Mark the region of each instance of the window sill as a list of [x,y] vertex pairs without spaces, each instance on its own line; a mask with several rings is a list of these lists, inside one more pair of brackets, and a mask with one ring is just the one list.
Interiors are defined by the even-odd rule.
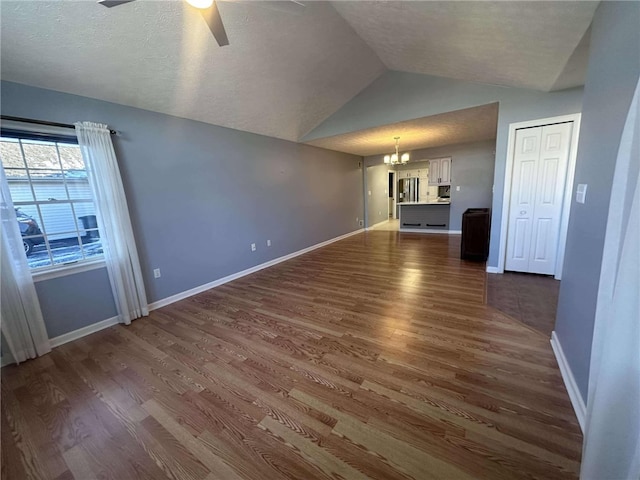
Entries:
[[39,282],[66,276],[80,273],[97,269],[104,268],[106,264],[104,259],[103,259],[71,265],[65,265],[56,267],[42,271],[32,273],[33,282]]

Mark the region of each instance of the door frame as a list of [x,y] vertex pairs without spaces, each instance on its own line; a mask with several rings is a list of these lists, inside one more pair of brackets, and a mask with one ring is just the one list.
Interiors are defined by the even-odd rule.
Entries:
[[[397,191],[397,175],[395,170],[387,170],[388,174],[387,175],[387,183],[388,181],[388,177],[390,173],[393,177],[393,211],[389,212],[389,206],[388,209],[387,216],[389,219],[389,213],[392,213],[392,214],[391,218],[395,220],[396,219]],[[389,203],[387,198],[387,200],[387,206]]]
[[502,206],[502,215],[500,227],[500,240],[497,273],[502,274],[504,270],[506,255],[506,250],[513,170],[515,151],[515,139],[517,130],[527,128],[538,127],[551,124],[573,122],[571,140],[561,212],[560,227],[554,279],[561,280],[564,259],[569,216],[572,200],[572,195],[581,118],[581,113],[572,114],[514,123],[509,124],[509,129]]

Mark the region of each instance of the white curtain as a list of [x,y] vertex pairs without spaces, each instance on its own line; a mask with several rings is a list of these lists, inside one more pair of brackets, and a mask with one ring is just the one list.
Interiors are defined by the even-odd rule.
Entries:
[[581,476],[582,480],[640,479],[640,172],[640,122],[638,118],[640,87],[639,81],[622,136],[615,170],[604,249],[593,340]]
[[0,216],[1,220],[0,269],[0,319],[1,329],[13,358],[17,363],[48,353],[51,349],[35,288],[25,254],[22,240],[4,169],[0,167]]
[[106,125],[88,122],[75,123],[78,140],[87,169],[89,180],[96,204],[97,221],[114,298],[117,308],[120,323],[129,324],[132,320],[149,314],[147,300],[125,195],[110,132]]

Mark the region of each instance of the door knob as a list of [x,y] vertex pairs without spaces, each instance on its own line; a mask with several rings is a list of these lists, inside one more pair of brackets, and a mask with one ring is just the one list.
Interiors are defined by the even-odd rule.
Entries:
[[527,212],[525,210],[521,210],[520,213],[520,215],[525,215]]

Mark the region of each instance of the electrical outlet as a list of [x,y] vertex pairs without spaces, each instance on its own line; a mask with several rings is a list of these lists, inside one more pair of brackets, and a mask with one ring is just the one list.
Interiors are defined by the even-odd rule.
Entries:
[[363,220],[360,220],[359,222],[359,226],[362,227],[364,224]]
[[460,191],[460,186],[456,186],[456,191]]
[[251,245],[251,251],[254,252],[256,251],[256,245],[257,244],[253,243]]
[[270,247],[271,245],[271,241],[269,238],[266,242],[267,247]]
[[153,270],[154,278],[160,278],[161,276],[161,272],[159,268],[157,268]]

